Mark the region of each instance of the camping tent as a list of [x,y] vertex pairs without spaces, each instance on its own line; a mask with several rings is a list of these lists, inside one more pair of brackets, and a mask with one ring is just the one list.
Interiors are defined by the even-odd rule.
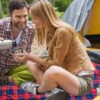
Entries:
[[99,36],[100,38],[100,12],[99,14],[100,6],[100,0],[73,0],[73,1],[70,5],[66,10],[63,17],[62,18],[64,21],[72,25],[82,36],[83,37],[87,35],[89,36],[93,36],[93,38],[95,34],[95,36]]

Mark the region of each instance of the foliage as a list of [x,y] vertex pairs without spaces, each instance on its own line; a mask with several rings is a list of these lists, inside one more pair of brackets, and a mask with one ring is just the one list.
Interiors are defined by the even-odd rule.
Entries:
[[[49,0],[55,7],[57,13],[59,17],[62,17],[66,9],[72,1],[73,0]],[[10,0],[1,0],[2,6],[3,12],[2,10],[3,17],[6,16],[8,16],[8,5]],[[29,3],[27,4],[30,4],[35,0],[25,0]]]
[[72,1],[73,0],[56,0],[55,2],[55,6],[58,7],[58,11],[63,12],[64,12],[69,5]]
[[65,11],[69,5],[72,1],[73,0],[56,0],[55,3],[55,7],[57,7],[57,10],[56,11],[59,17],[62,17]]
[[58,10],[58,7],[55,7],[56,13],[60,18],[63,16],[64,12],[62,12]]
[[35,0],[25,0],[29,3],[27,4],[30,4]]

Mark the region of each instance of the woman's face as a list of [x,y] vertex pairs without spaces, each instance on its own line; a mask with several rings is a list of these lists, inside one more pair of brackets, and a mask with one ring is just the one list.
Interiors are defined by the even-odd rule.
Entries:
[[43,21],[43,20],[38,17],[36,17],[32,16],[32,22],[36,25],[37,29],[41,29],[45,27],[45,25]]

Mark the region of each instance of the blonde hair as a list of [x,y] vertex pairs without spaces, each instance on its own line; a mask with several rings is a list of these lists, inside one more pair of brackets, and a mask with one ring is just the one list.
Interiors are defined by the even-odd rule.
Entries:
[[66,26],[66,24],[57,16],[53,6],[52,5],[49,1],[45,0],[39,0],[34,3],[33,1],[33,4],[31,6],[30,12],[32,16],[36,17],[42,20],[44,23],[43,23],[46,27],[42,29],[44,30],[37,30],[37,36],[40,43],[42,43],[42,42],[46,36],[46,32],[51,28],[49,27],[53,27],[56,28],[62,26]]

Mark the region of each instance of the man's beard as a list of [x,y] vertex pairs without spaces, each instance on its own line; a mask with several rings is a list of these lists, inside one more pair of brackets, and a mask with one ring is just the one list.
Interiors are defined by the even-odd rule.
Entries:
[[13,26],[20,30],[24,29],[26,26],[26,21],[24,24],[22,23],[23,24],[19,23],[14,23],[14,25]]

